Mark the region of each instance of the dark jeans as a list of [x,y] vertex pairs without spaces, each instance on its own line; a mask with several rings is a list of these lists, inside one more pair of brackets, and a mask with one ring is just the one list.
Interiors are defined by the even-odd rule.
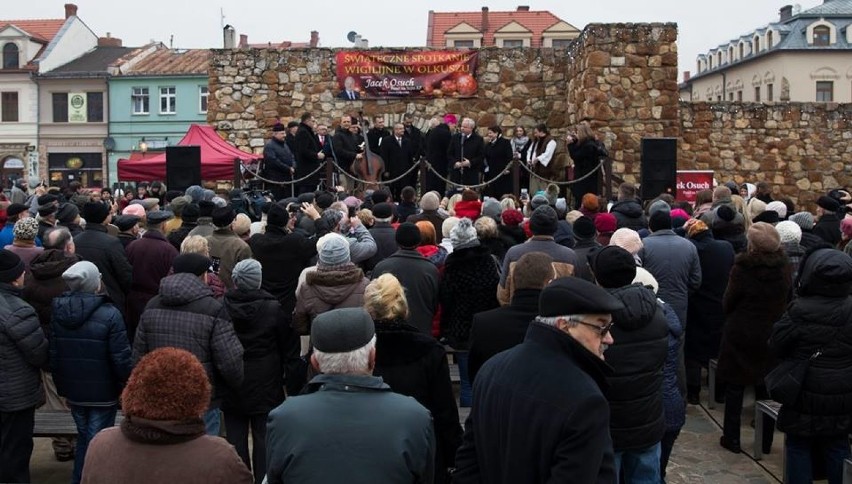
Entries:
[[[725,405],[723,431],[724,436],[728,442],[735,443],[740,443],[740,430],[743,399],[745,387],[728,383],[726,387],[725,396]],[[763,433],[763,451],[767,452],[771,447],[773,440],[775,426],[775,422],[767,415],[763,415],[764,422]],[[764,385],[757,385],[755,388],[755,400],[761,400],[768,399],[769,395]]]
[[36,408],[31,408],[14,412],[0,412],[0,482],[30,483],[29,463],[33,448],[34,413]]
[[673,431],[666,431],[661,442],[660,471],[660,475],[663,482],[666,475],[666,470],[669,459],[673,449],[674,444],[680,432],[680,429]]
[[850,449],[848,437],[844,435],[825,437],[814,437],[810,438],[787,434],[786,441],[784,463],[788,482],[793,484],[804,483],[809,483],[813,481],[812,457],[822,457],[825,461],[828,484],[843,484],[843,463],[845,459],[850,457]]
[[[268,414],[245,415],[240,413],[225,411],[224,416],[224,423],[228,442],[234,446],[237,453],[249,469],[253,472],[255,484],[260,484],[264,479],[266,472],[266,464],[265,460],[266,454],[266,425]],[[250,460],[248,446],[249,428],[251,428],[252,442],[252,454]]]
[[455,355],[459,370],[460,382],[460,388],[459,407],[471,407],[472,403],[472,385],[470,380],[468,371],[469,355],[469,351],[458,351]]
[[117,406],[101,407],[89,407],[70,404],[71,412],[77,428],[78,433],[74,461],[74,467],[72,477],[72,484],[77,484],[81,482],[82,471],[88,446],[91,441],[100,430],[114,426],[117,412]]

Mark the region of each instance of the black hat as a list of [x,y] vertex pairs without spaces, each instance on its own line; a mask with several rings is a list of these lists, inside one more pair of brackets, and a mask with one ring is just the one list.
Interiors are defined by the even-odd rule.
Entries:
[[636,275],[636,262],[632,255],[626,250],[618,246],[607,246],[600,249],[592,251],[588,255],[589,266],[593,273],[595,278],[599,285],[605,288],[620,288],[631,284]]
[[277,227],[282,227],[286,226],[289,221],[289,215],[287,211],[278,204],[271,204],[267,216],[267,225]]
[[542,235],[551,236],[556,232],[557,228],[558,218],[555,210],[548,205],[537,207],[530,218],[529,225],[531,232],[535,235]]
[[16,280],[25,271],[25,266],[21,259],[17,254],[5,249],[0,249],[0,283],[10,283]]
[[389,198],[389,194],[383,190],[375,190],[371,196],[374,205],[377,204],[387,202]]
[[216,208],[212,211],[212,220],[213,224],[217,227],[223,228],[229,226],[233,222],[236,217],[236,214],[234,210],[231,206],[224,206],[226,207]]
[[29,209],[30,208],[26,205],[18,203],[13,203],[7,207],[6,210],[7,217],[11,219],[12,218]]
[[330,193],[326,192],[322,192],[315,197],[316,204],[321,210],[325,210],[333,204],[335,200],[334,196]]
[[841,251],[835,250],[827,246],[823,248],[817,248],[807,254],[803,259],[797,282],[797,291],[800,296],[818,296],[848,298],[852,286],[852,259]]
[[374,206],[372,210],[373,216],[378,219],[387,219],[393,217],[393,206],[388,203],[379,203]]
[[114,225],[122,232],[129,230],[132,228],[141,220],[140,217],[133,215],[123,215],[116,217],[112,220],[112,224]]
[[189,203],[182,209],[182,221],[190,223],[196,223],[200,213],[199,205],[196,203]]
[[49,205],[39,206],[38,209],[38,214],[43,217],[45,217],[54,213],[58,211],[58,206],[55,204],[47,204]]
[[183,196],[183,192],[182,192],[178,190],[168,190],[165,195],[164,198],[167,203],[171,203],[175,199]]
[[411,249],[416,248],[421,243],[421,234],[419,229],[414,223],[408,222],[400,224],[395,233],[395,240],[400,248]]
[[727,205],[722,205],[717,209],[716,213],[719,218],[725,221],[731,222],[735,220],[736,213],[733,208]]
[[88,202],[84,205],[82,217],[90,224],[100,224],[104,222],[109,215],[110,210],[107,205],[99,202]]
[[58,198],[56,195],[50,194],[49,193],[38,197],[37,202],[39,206],[43,206],[57,202],[58,202]]
[[827,211],[832,212],[837,212],[840,208],[840,203],[835,199],[828,196],[821,196],[817,201],[817,205]]
[[68,224],[73,223],[79,214],[79,210],[77,206],[72,203],[65,203],[60,205],[57,211],[57,219],[60,223],[64,224]]
[[766,210],[752,219],[753,223],[761,222],[765,222],[773,225],[778,223],[780,220],[779,214],[773,210]]
[[668,230],[672,229],[672,222],[670,212],[663,210],[657,210],[650,216],[649,221],[649,229],[653,232],[664,230]]
[[344,353],[356,350],[363,347],[369,343],[375,335],[375,325],[369,314],[362,308],[346,308],[328,311],[317,316],[312,322],[310,338],[314,348],[324,353]]
[[573,225],[573,233],[575,238],[583,240],[593,239],[597,234],[596,228],[594,222],[590,217],[582,216],[576,219]]
[[289,122],[288,121],[287,128],[298,127],[300,123],[299,122],[294,120]]
[[307,193],[300,194],[297,199],[297,201],[300,205],[303,203],[313,203],[315,199],[315,195],[311,192],[307,192]]
[[211,217],[212,213],[216,206],[213,202],[205,200],[201,200],[198,202],[199,210],[199,217]]
[[188,273],[199,276],[207,272],[211,264],[211,260],[207,257],[197,253],[184,253],[178,255],[174,260],[172,266],[175,274],[184,273]]
[[157,210],[147,213],[147,220],[149,224],[155,225],[163,223],[173,218],[174,216],[173,212],[164,210]]
[[580,314],[607,314],[623,309],[623,304],[604,289],[577,277],[563,277],[553,281],[541,291],[539,302],[539,315],[545,317],[562,316]]
[[272,132],[277,132],[286,131],[287,128],[282,124],[279,122],[272,127]]

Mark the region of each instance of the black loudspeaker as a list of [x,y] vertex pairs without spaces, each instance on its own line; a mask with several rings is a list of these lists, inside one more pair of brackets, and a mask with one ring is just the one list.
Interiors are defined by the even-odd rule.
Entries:
[[185,191],[189,186],[201,184],[201,155],[200,146],[170,146],[166,148],[166,185],[169,190],[176,190]]
[[663,193],[667,193],[676,196],[677,145],[677,138],[643,138],[641,144],[641,199],[646,200],[655,198]]

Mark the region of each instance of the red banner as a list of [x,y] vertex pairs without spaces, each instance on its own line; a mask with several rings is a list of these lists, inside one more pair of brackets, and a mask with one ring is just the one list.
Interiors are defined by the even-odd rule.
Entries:
[[691,171],[687,170],[681,171],[677,171],[676,188],[676,199],[680,201],[686,201],[694,205],[697,192],[704,190],[712,190],[714,187],[714,171]]
[[337,63],[336,70],[339,91],[335,97],[346,100],[415,97],[423,98],[444,97],[462,98],[475,96],[477,91],[477,82],[475,78],[478,59],[478,51],[471,50],[459,51],[355,51],[338,51],[336,58]]

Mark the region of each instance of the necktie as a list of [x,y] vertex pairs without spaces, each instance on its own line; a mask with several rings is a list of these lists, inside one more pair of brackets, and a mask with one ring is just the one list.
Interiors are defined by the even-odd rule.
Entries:
[[353,91],[349,91],[349,96],[350,100],[354,100],[355,98],[354,93]]
[[401,138],[397,138],[398,143],[401,148],[402,143],[402,139]]

